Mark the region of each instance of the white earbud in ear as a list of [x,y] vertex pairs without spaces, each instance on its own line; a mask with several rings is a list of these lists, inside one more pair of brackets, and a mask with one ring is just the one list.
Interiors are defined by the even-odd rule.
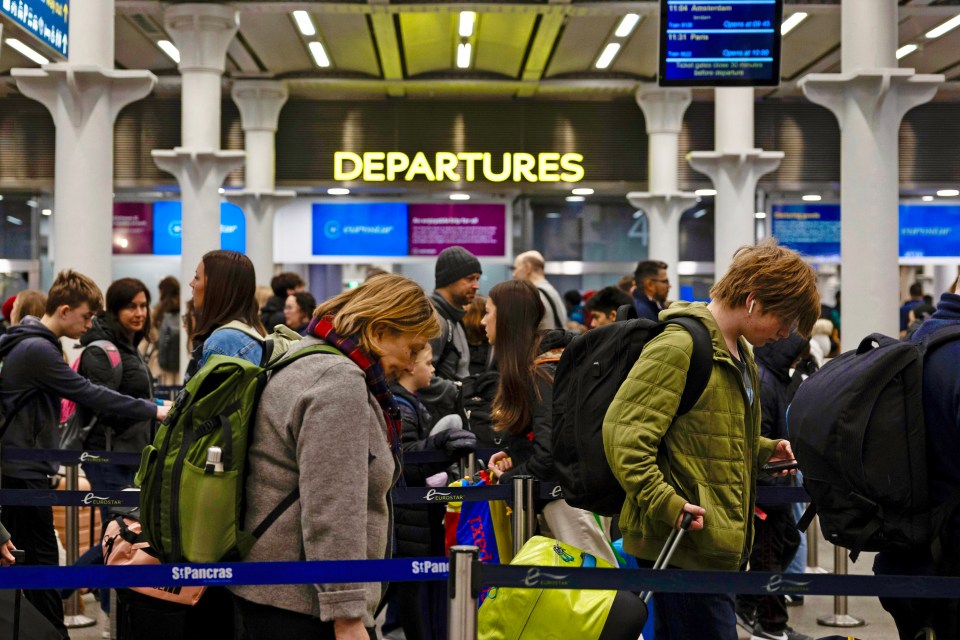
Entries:
[[748,314],[752,314],[753,308],[754,308],[755,300],[751,300],[750,304],[748,308]]

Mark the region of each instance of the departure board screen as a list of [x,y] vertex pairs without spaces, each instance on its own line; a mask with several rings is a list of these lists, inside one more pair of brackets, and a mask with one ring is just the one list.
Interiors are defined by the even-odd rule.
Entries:
[[780,28],[783,7],[782,0],[661,0],[660,23],[659,85],[664,86],[774,86],[779,84],[781,39]]

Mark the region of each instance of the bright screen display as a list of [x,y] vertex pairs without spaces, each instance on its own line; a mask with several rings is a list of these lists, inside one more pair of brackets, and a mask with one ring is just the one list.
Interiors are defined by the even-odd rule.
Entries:
[[660,62],[659,84],[663,86],[774,86],[779,84],[781,36],[782,0],[661,0],[660,23]]
[[[153,204],[153,254],[158,255],[181,255],[182,245],[182,206],[180,201],[160,201]],[[223,202],[220,209],[221,231],[221,249],[230,250],[245,253],[246,245],[246,224],[243,210],[234,204]]]

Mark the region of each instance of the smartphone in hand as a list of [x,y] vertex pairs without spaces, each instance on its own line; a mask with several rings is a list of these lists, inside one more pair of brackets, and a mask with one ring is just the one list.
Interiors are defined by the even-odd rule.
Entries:
[[796,469],[798,468],[798,464],[796,460],[783,460],[785,461],[768,462],[761,467],[762,470],[770,474],[775,474]]

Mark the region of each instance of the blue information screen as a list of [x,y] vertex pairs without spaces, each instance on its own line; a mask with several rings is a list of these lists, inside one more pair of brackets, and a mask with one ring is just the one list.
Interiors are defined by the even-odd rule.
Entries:
[[404,203],[369,203],[333,204],[315,203],[312,209],[312,254],[320,256],[408,256],[408,206]]
[[[155,255],[182,255],[182,206],[180,201],[160,201],[153,204],[153,229],[154,239],[153,246]],[[221,249],[245,253],[246,243],[246,229],[244,213],[241,208],[233,204],[224,202],[221,206]]]
[[780,79],[780,64],[782,0],[661,0],[660,25],[660,62],[659,85],[664,86],[776,86]]
[[[838,204],[805,204],[773,206],[771,232],[782,244],[811,257],[828,260],[840,260],[841,210]],[[904,258],[960,258],[960,205],[912,204],[900,204],[899,209],[899,257]]]
[[68,53],[69,0],[0,0],[0,12],[9,18],[42,42],[66,58]]

